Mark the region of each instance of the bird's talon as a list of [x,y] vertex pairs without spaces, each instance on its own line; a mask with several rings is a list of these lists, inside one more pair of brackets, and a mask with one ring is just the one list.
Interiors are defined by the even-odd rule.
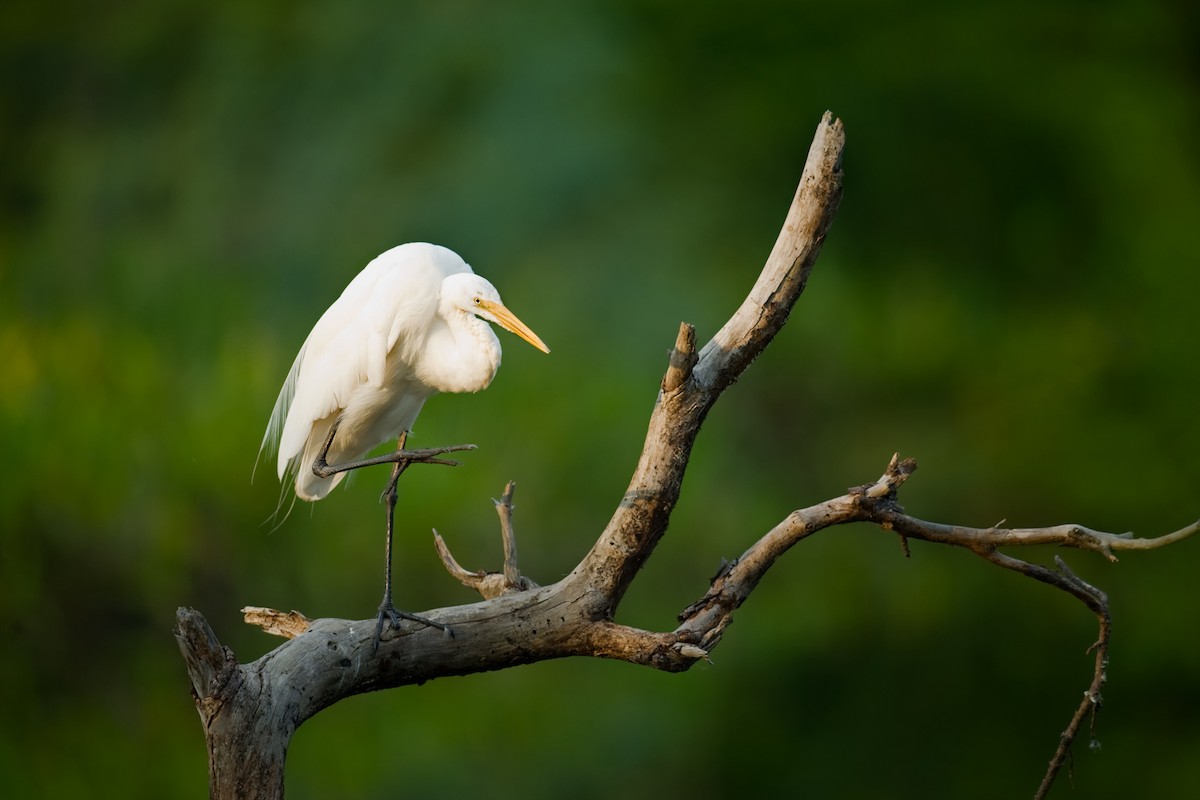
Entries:
[[379,608],[374,645],[376,651],[381,640],[385,618],[390,621],[392,630],[401,630],[402,620],[407,620],[424,626],[436,628],[453,638],[454,634],[449,626],[415,614],[397,609],[391,602],[385,601]]

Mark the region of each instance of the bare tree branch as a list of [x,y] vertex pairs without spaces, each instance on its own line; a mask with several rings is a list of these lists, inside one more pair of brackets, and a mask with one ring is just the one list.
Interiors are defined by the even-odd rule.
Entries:
[[538,583],[520,574],[517,556],[516,541],[512,523],[513,508],[512,501],[516,483],[510,481],[506,486],[501,498],[493,501],[501,522],[501,532],[504,554],[504,567],[502,572],[469,571],[460,566],[452,555],[440,534],[434,530],[435,546],[440,558],[449,573],[462,584],[479,592],[483,598],[490,599],[512,591],[522,591],[539,587]]
[[651,420],[640,459],[621,503],[590,553],[568,578],[602,591],[616,605],[661,538],[680,492],[691,449],[705,417],[724,389],[734,382],[782,328],[815,263],[842,196],[842,156],[845,140],[843,125],[827,111],[814,137],[800,183],[773,249],[753,288],[736,312],[696,356],[692,326],[682,326]]
[[373,655],[375,620],[306,619],[302,614],[247,607],[246,621],[290,639],[257,661],[240,666],[196,610],[178,609],[176,637],[184,657],[208,745],[212,797],[282,797],[284,760],[291,735],[310,716],[351,695],[573,655],[615,659],[678,673],[709,657],[738,609],[778,559],[798,543],[821,530],[852,522],[869,522],[901,537],[965,548],[996,565],[1041,581],[1082,601],[1099,618],[1093,681],[1060,740],[1037,796],[1042,796],[1066,760],[1082,722],[1100,707],[1111,625],[1104,593],[1075,576],[1059,558],[1054,569],[1001,554],[999,548],[1049,543],[1099,553],[1112,562],[1116,551],[1154,548],[1194,535],[1200,522],[1156,539],[1139,539],[1068,524],[1042,528],[973,528],[923,521],[907,514],[896,499],[917,464],[894,455],[880,479],[817,505],[792,512],[714,576],[707,592],[681,612],[678,625],[671,631],[649,631],[615,623],[615,614],[625,592],[666,532],[696,437],[710,408],[782,328],[817,258],[841,197],[844,130],[827,112],[817,130],[797,192],[767,262],[740,308],[698,353],[694,327],[682,323],[650,420],[644,446],[625,494],[593,547],[566,578],[543,588],[519,573],[510,482],[497,504],[504,554],[502,572],[470,572],[457,564],[441,536],[434,532],[438,552],[451,576],[483,594],[484,601],[421,613],[454,629],[453,638],[434,628],[411,623],[390,633]]
[[307,632],[310,626],[310,620],[298,611],[284,612],[268,608],[252,606],[247,606],[242,609],[244,621],[248,624],[261,627],[266,633],[290,639]]

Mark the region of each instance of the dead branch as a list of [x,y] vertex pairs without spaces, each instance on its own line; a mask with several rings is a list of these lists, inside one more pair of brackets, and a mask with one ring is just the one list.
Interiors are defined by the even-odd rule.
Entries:
[[511,591],[522,591],[539,587],[538,583],[519,573],[515,535],[512,524],[513,505],[512,500],[516,483],[509,481],[501,498],[493,501],[501,522],[501,533],[504,555],[504,567],[502,572],[469,571],[459,565],[441,536],[434,530],[435,546],[442,562],[451,576],[467,587],[478,591],[484,599],[490,599]]
[[247,624],[261,627],[265,633],[290,639],[305,633],[309,628],[310,620],[298,611],[284,612],[264,607],[246,606],[242,610],[244,620]]
[[305,719],[351,695],[573,655],[616,659],[678,673],[709,657],[737,610],[780,557],[803,539],[829,527],[867,521],[901,537],[965,548],[996,565],[1039,580],[1082,601],[1099,618],[1093,681],[1060,740],[1037,796],[1043,795],[1066,759],[1083,720],[1100,708],[1111,624],[1105,594],[1079,579],[1059,560],[1055,569],[1024,562],[998,549],[1046,543],[1095,552],[1114,562],[1116,551],[1162,547],[1193,535],[1200,523],[1153,540],[1065,525],[1031,529],[971,528],[924,521],[907,515],[896,499],[917,464],[894,455],[880,479],[813,506],[792,512],[713,577],[707,593],[683,610],[673,631],[647,631],[613,622],[620,600],[663,536],[677,500],[693,443],[710,408],[782,328],[812,269],[841,198],[844,128],[827,113],[817,129],[802,177],[778,239],[760,275],[738,310],[699,352],[693,327],[682,323],[650,420],[644,446],[628,487],[594,546],[566,578],[544,587],[519,574],[510,483],[497,505],[505,554],[502,572],[470,572],[459,565],[435,530],[435,544],[450,575],[484,595],[481,602],[422,612],[424,616],[453,628],[454,636],[414,623],[391,632],[372,654],[375,620],[307,619],[301,614],[246,608],[247,621],[279,635],[293,637],[255,662],[240,665],[196,610],[178,610],[176,636],[185,660],[208,745],[212,797],[282,797],[284,759],[291,736]]

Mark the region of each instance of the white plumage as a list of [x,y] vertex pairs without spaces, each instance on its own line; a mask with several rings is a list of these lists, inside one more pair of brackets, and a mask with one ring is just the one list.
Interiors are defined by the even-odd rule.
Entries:
[[365,267],[316,323],[297,355],[276,402],[263,441],[263,451],[278,443],[277,469],[281,481],[294,474],[296,496],[306,500],[320,500],[340,482],[344,472],[321,479],[311,469],[336,421],[338,426],[325,460],[332,466],[360,458],[377,445],[410,429],[427,398],[439,392],[477,392],[489,386],[501,362],[501,346],[488,322],[499,324],[548,354],[546,344],[503,305],[495,288],[448,248],[425,243],[409,243],[384,252]]

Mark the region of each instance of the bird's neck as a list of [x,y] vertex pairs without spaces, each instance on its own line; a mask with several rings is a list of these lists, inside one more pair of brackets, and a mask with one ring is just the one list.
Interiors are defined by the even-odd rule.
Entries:
[[501,357],[500,343],[488,324],[472,314],[456,311],[456,315],[445,324],[436,326],[431,332],[426,348],[427,358],[423,360],[426,374],[421,376],[422,380],[439,391],[455,393],[476,392],[487,388],[499,368]]

